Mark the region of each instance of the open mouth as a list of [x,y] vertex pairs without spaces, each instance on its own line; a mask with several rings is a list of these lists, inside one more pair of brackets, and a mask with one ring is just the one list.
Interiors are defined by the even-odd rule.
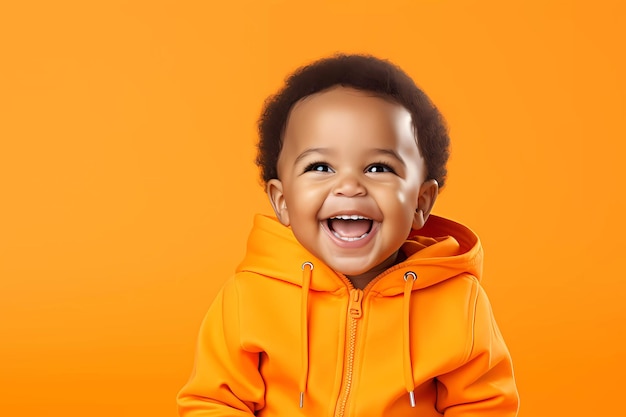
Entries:
[[343,241],[351,242],[352,241],[356,241],[364,238],[369,234],[372,229],[373,224],[373,220],[359,215],[339,215],[327,219],[327,223],[328,229],[332,232],[334,236]]

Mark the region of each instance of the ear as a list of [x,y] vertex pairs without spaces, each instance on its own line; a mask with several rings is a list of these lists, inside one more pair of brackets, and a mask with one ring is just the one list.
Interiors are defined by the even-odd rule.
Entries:
[[438,184],[436,180],[432,179],[425,182],[421,185],[419,192],[417,206],[414,216],[412,228],[416,230],[420,229],[424,226],[433,207],[438,194]]
[[267,182],[266,189],[270,202],[277,217],[280,222],[285,226],[289,226],[290,224],[289,216],[283,191],[283,186],[281,181],[277,179],[272,179]]

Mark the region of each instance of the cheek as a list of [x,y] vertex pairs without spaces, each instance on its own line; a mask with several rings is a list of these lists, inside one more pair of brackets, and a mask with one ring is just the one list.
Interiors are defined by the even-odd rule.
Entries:
[[383,194],[382,203],[385,204],[394,206],[396,210],[414,210],[417,204],[418,192],[415,186],[406,184],[407,185],[390,188],[383,190]]
[[399,186],[396,192],[397,196],[397,201],[401,204],[412,210],[416,209],[419,197],[419,192],[421,183],[416,180],[411,180],[413,181],[408,181]]
[[304,208],[308,207],[313,204],[321,200],[324,196],[316,187],[306,184],[294,187],[290,190],[289,196],[289,200],[294,204],[300,205],[300,207]]
[[395,222],[397,222],[398,227],[402,226],[403,227],[413,222],[414,214],[417,207],[418,197],[418,191],[413,187],[405,186],[407,187],[399,187],[395,189],[389,189],[379,195],[378,201],[380,208],[387,213],[386,218]]
[[396,194],[396,197],[399,204],[404,205],[407,203],[407,197],[406,193],[402,191],[398,191]]
[[320,208],[321,203],[324,199],[321,193],[313,187],[305,185],[299,186],[295,185],[286,190],[288,191],[285,195],[285,201],[292,219],[297,221],[299,216],[306,218],[307,217],[314,216]]

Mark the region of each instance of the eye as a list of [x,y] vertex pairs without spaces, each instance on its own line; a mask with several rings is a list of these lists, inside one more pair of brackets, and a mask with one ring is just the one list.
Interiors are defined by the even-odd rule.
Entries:
[[395,173],[394,169],[392,168],[388,165],[384,163],[376,163],[367,167],[366,172],[371,173]]
[[307,166],[304,170],[304,172],[317,172],[328,173],[333,172],[333,171],[328,164],[321,162],[315,162],[308,165]]

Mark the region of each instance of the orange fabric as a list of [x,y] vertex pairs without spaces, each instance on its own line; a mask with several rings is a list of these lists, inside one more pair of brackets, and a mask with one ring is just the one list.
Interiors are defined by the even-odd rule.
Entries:
[[[409,258],[380,275],[363,290],[354,289],[345,277],[334,272],[299,245],[290,230],[272,218],[258,215],[249,239],[247,254],[233,278],[226,283],[209,310],[200,330],[195,370],[178,397],[180,415],[186,417],[251,415],[268,416],[441,416],[516,416],[518,398],[509,354],[493,317],[488,299],[479,283],[482,266],[482,248],[476,235],[460,224],[432,215],[420,236],[411,237],[402,249]],[[303,300],[307,302],[308,320],[302,320]],[[417,277],[411,286],[405,279],[411,272]],[[411,403],[408,388],[414,388],[415,408]],[[301,409],[300,404],[303,377],[306,385]],[[309,261],[314,268],[302,268]]]

